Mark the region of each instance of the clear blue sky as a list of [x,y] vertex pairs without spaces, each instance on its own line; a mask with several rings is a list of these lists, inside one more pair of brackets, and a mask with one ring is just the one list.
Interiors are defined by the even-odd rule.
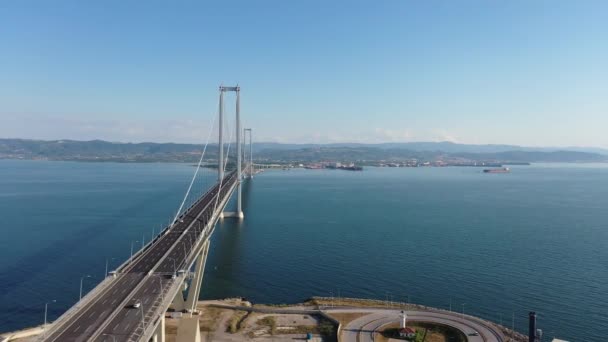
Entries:
[[242,88],[242,105],[245,124],[254,128],[258,140],[292,142],[333,142],[432,141],[447,140],[469,143],[504,143],[537,146],[608,146],[608,1],[507,1],[489,0],[467,1],[172,1],[19,1],[0,1],[0,137],[97,139],[120,141],[153,141],[202,142],[217,106],[217,85],[239,83]]

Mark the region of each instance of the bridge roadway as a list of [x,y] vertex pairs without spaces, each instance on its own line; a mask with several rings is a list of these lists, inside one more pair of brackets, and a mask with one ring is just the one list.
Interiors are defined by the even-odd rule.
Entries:
[[[222,186],[218,183],[204,195],[176,221],[174,225],[166,229],[135,260],[119,269],[116,279],[86,305],[67,318],[65,322],[58,321],[44,341],[122,341],[137,340],[137,336],[143,332],[143,328],[155,318],[151,316],[162,300],[162,293],[176,281],[171,276],[174,272],[191,266],[185,264],[197,240],[203,233],[203,239],[207,239],[213,229],[204,229],[212,218],[217,205],[227,196],[231,195],[232,188],[237,178],[233,172],[225,176]],[[138,310],[129,306],[137,300],[142,304]],[[218,189],[221,193],[218,199]],[[142,323],[142,314],[145,318]]]

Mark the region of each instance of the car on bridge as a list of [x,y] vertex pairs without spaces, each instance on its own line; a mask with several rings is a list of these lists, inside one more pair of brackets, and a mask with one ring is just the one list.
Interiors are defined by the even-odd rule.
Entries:
[[130,308],[137,309],[141,307],[141,302],[138,300],[134,300],[128,307]]

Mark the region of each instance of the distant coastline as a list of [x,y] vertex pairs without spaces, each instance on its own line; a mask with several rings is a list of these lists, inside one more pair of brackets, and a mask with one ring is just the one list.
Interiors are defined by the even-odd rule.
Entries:
[[[253,143],[253,154],[255,163],[290,165],[322,163],[337,163],[360,166],[485,166],[524,165],[540,162],[589,163],[608,162],[608,153],[590,152],[575,150],[557,150],[546,148],[535,150],[531,148],[505,145],[469,145],[446,143],[359,144],[333,144],[317,145],[303,144]],[[99,140],[86,141],[60,140],[49,141],[20,139],[0,139],[0,159],[38,160],[92,162],[140,163],[195,163],[199,161],[203,146],[191,144],[157,143],[118,143]],[[219,150],[216,144],[207,146],[204,163],[216,162]],[[234,156],[234,148],[229,155]],[[594,149],[601,152],[605,150]]]

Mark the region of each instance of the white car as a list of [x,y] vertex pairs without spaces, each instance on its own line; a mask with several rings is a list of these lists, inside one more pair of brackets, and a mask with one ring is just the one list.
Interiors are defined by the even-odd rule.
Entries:
[[137,302],[136,302],[132,304],[132,308],[136,308],[134,309],[140,308],[141,304],[138,300]]

